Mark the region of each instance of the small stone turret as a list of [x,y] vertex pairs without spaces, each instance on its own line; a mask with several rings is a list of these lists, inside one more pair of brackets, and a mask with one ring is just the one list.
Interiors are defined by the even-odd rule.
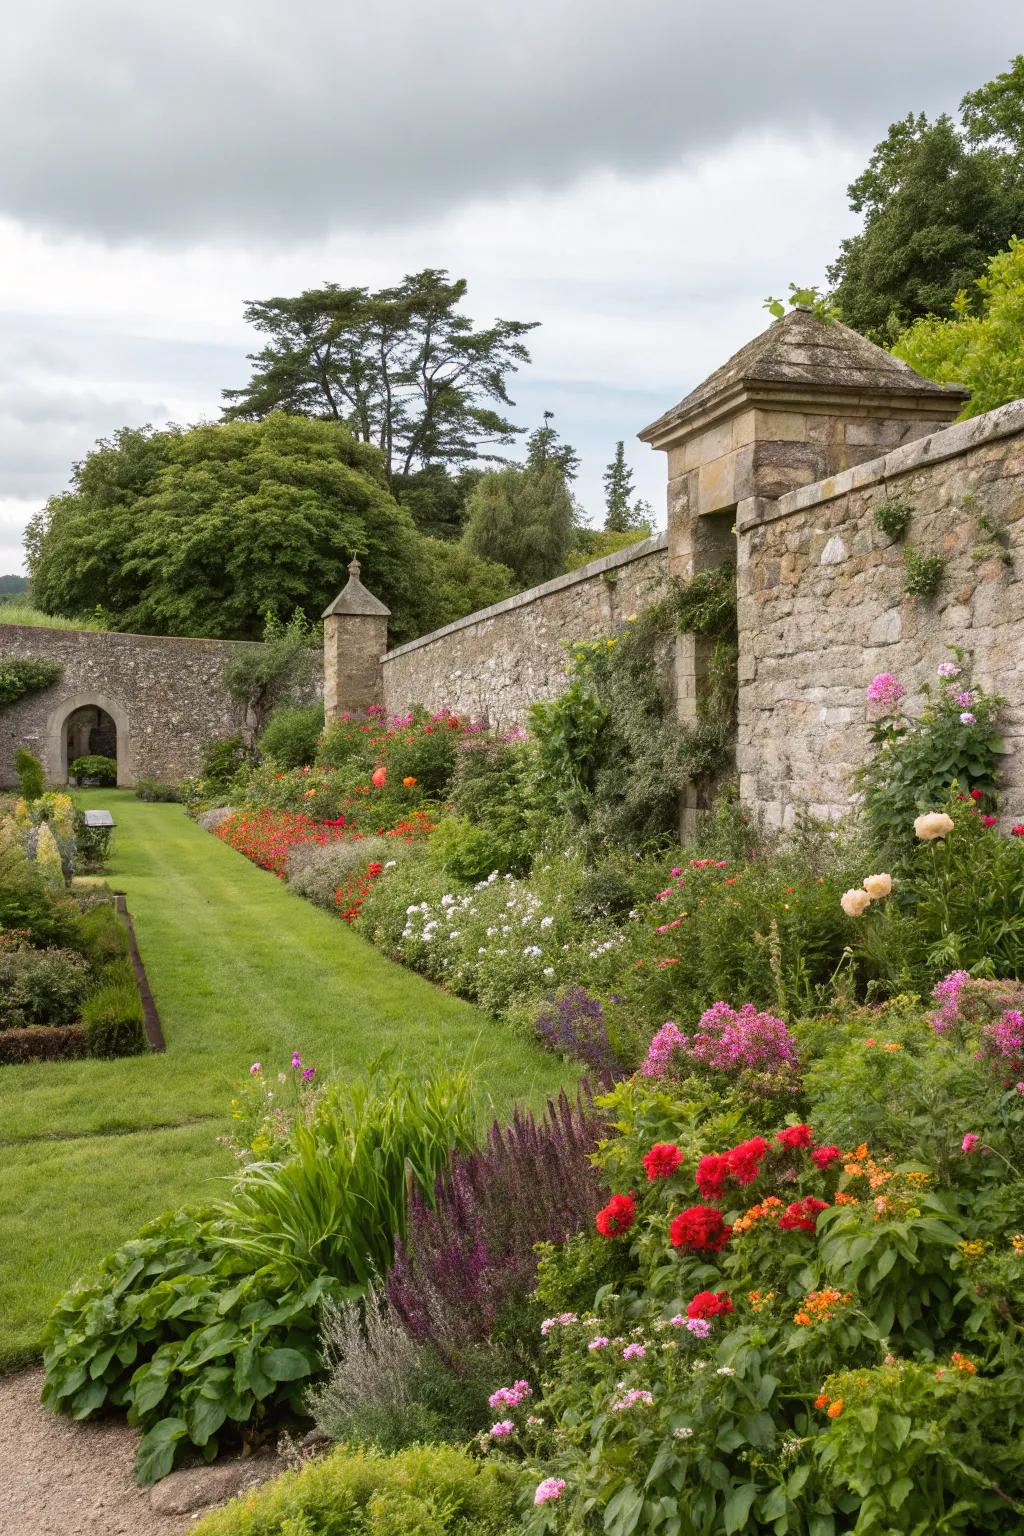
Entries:
[[328,722],[345,712],[358,712],[383,703],[383,680],[382,657],[387,648],[388,619],[391,611],[364,587],[360,579],[361,565],[354,558],[348,567],[349,579],[344,589],[324,612],[324,694],[325,718]]

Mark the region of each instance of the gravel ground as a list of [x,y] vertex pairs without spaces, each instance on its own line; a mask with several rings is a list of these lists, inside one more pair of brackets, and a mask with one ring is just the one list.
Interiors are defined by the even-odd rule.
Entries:
[[132,1469],[139,1432],[118,1421],[77,1424],[41,1406],[42,1370],[32,1369],[0,1380],[0,1530],[4,1536],[183,1536],[209,1507],[281,1470],[273,1458],[228,1462],[176,1472],[151,1491],[137,1487]]

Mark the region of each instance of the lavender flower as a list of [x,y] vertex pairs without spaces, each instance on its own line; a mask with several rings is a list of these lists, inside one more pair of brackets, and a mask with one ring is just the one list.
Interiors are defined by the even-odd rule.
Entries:
[[613,1079],[623,1074],[611,1045],[604,1019],[602,1004],[598,999],[590,996],[584,987],[576,986],[553,998],[549,997],[539,1011],[535,1023],[536,1031],[547,1048],[580,1061],[593,1069],[600,1079]]

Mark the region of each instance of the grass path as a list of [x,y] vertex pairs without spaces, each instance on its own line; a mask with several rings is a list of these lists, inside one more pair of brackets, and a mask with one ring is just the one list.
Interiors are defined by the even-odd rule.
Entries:
[[232,1163],[215,1138],[225,1130],[230,1093],[256,1058],[275,1071],[297,1050],[321,1072],[355,1073],[376,1057],[413,1071],[473,1059],[484,1107],[505,1110],[515,1098],[539,1102],[567,1076],[559,1062],[485,1015],[386,960],[337,920],[291,894],[283,884],[190,823],[178,805],[144,805],[125,793],[92,791],[79,797],[85,804],[110,806],[117,824],[109,881],[126,895],[167,1043],[167,1053],[111,1062],[90,1061],[3,1067],[0,1079],[0,1369],[37,1354],[40,1330],[50,1307],[69,1284],[145,1220],[166,1208],[194,1202],[215,1192]]

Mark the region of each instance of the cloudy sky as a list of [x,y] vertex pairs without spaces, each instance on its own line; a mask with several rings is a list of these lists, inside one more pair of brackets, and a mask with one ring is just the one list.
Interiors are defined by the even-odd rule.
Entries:
[[37,0],[8,14],[0,65],[0,573],[21,569],[21,528],[97,437],[122,425],[216,418],[222,387],[244,383],[253,337],[241,320],[242,301],[331,282],[380,286],[429,264],[469,278],[472,315],[542,321],[532,340],[533,364],[513,384],[517,420],[532,427],[546,407],[584,459],[580,498],[599,521],[602,469],[622,436],[640,488],[662,511],[665,462],[633,437],[764,324],[762,298],[794,281],[819,283],[840,239],[855,227],[844,191],[891,120],[911,110],[955,110],[962,93],[998,73],[1024,45],[1021,0],[992,0],[966,22],[961,0],[862,0],[855,6],[796,0],[491,0],[290,0],[87,0]]

